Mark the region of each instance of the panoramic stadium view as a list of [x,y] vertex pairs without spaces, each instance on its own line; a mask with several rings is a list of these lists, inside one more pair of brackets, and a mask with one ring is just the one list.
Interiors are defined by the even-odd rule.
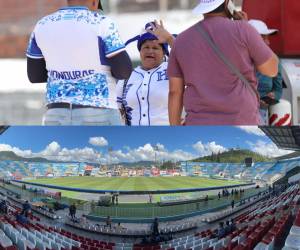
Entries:
[[1,245],[3,249],[185,249],[299,249],[300,214],[299,209],[300,195],[299,182],[300,178],[299,127],[284,128],[259,127],[176,127],[172,128],[156,127],[149,128],[79,127],[8,127],[2,126],[0,130],[0,171],[1,181],[0,192],[1,198],[0,209]]

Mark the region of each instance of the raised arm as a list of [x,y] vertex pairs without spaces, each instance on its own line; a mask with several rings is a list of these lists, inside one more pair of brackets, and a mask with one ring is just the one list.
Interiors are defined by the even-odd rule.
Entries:
[[175,38],[172,34],[167,31],[169,30],[166,30],[162,21],[161,19],[159,23],[157,22],[159,21],[155,20],[153,25],[152,26],[152,30],[146,30],[157,37],[159,41],[159,43],[168,43],[170,47],[172,47],[174,42]]

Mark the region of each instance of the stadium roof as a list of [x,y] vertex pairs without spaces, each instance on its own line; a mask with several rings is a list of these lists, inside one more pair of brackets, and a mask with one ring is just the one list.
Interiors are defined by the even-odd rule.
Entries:
[[261,126],[260,128],[276,145],[280,148],[296,151],[300,151],[300,128],[299,126],[285,127],[273,127]]
[[10,126],[0,126],[0,135],[4,133],[8,128]]

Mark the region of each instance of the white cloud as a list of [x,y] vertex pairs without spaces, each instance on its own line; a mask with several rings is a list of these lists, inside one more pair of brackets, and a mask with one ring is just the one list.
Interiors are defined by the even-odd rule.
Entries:
[[253,134],[257,136],[265,136],[264,132],[256,126],[238,126],[236,127],[248,133],[249,134]]
[[197,142],[197,143],[193,145],[193,148],[197,151],[198,155],[203,156],[211,155],[212,153],[216,154],[217,153],[221,153],[227,151],[227,149],[221,145],[216,144],[216,142],[209,142],[205,144],[204,144],[200,141]]
[[294,151],[289,150],[279,149],[273,142],[269,143],[266,142],[261,140],[259,140],[255,143],[249,142],[247,142],[249,145],[252,151],[253,151],[267,157],[274,158],[272,157],[277,157],[288,154],[294,152]]
[[22,150],[16,147],[13,147],[7,144],[0,144],[0,151],[11,151],[20,156],[25,157],[31,157],[33,153],[32,152],[31,150]]
[[51,155],[55,156],[61,151],[61,147],[60,146],[57,142],[54,141],[52,142],[41,152],[39,153],[42,155],[49,156],[53,156]]
[[[166,149],[164,145],[160,144],[152,145],[148,143],[144,145],[137,148],[131,149],[125,152],[121,151],[123,150],[112,151],[110,155],[111,155],[110,161],[113,162],[125,162],[130,161],[128,162],[143,161],[154,161],[156,157],[157,162],[158,161],[169,161],[167,160],[176,161],[180,161],[189,160],[195,158],[196,156],[188,152],[182,151],[183,150],[178,150],[170,151]],[[154,149],[156,148],[157,150]]]
[[92,137],[89,139],[89,143],[92,145],[96,146],[103,147],[108,145],[108,141],[103,137]]
[[182,150],[176,150],[170,151],[166,149],[164,145],[160,144],[152,145],[148,143],[142,146],[136,148],[132,148],[126,147],[122,149],[112,151],[108,154],[103,155],[99,152],[92,148],[87,147],[83,148],[73,148],[75,149],[62,148],[58,143],[54,141],[47,145],[44,150],[34,153],[29,150],[23,150],[9,146],[11,145],[0,144],[0,151],[14,151],[18,155],[25,157],[42,157],[46,158],[50,160],[61,161],[74,161],[83,162],[108,163],[130,162],[143,161],[154,161],[156,156],[156,161],[168,161],[166,160],[179,161],[189,160],[197,157],[196,155]]

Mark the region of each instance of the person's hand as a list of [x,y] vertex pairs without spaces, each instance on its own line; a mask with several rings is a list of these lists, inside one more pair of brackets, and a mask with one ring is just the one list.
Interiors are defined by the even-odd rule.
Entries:
[[269,104],[268,104],[262,100],[260,100],[260,108],[263,109],[267,109],[269,106]]
[[233,16],[234,20],[243,20],[248,21],[248,14],[246,12],[242,11],[235,11]]
[[151,23],[151,28],[153,29],[146,30],[150,33],[154,35],[158,38],[159,43],[167,43],[172,46],[172,45],[174,38],[172,34],[167,31],[164,27],[162,20],[161,19],[159,23],[157,22],[159,21],[155,20],[154,23],[155,24]]
[[273,99],[275,99],[275,93],[274,92],[270,92],[266,95],[269,97]]

